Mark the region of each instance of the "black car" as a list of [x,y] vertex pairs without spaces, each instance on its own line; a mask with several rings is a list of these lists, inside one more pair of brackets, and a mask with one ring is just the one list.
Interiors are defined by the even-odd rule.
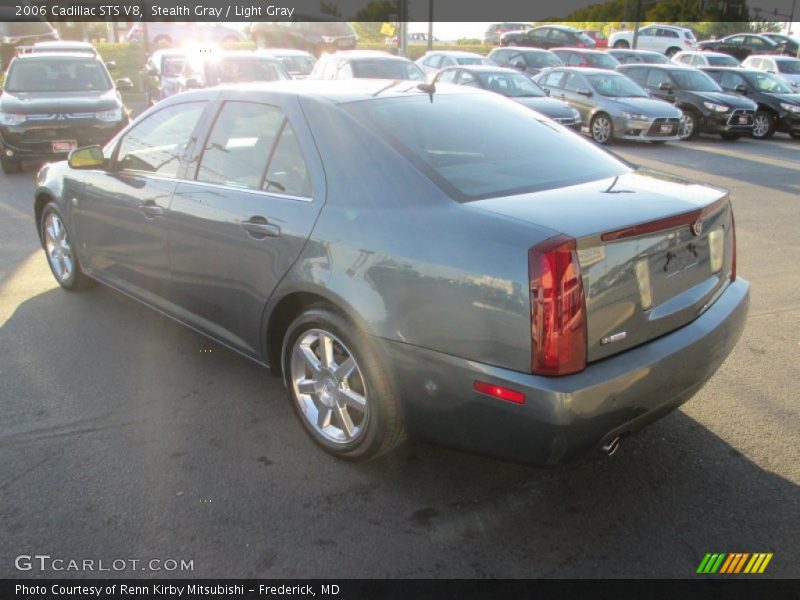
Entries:
[[554,67],[563,66],[562,61],[554,54],[547,50],[535,48],[513,47],[494,48],[489,54],[488,58],[503,67],[512,68],[526,73],[531,76],[538,74],[542,69]]
[[0,147],[2,168],[5,173],[19,172],[22,161],[42,161],[65,158],[69,151],[78,147],[105,143],[129,122],[118,90],[132,88],[131,80],[123,79],[113,82],[103,61],[96,57],[71,53],[31,53],[14,58],[9,68],[0,100]]
[[552,98],[537,84],[528,77],[512,69],[490,66],[476,66],[466,67],[450,67],[440,70],[433,79],[433,83],[450,83],[479,88],[501,94],[556,121],[580,132],[582,123],[579,112],[565,102]]
[[684,119],[680,134],[681,139],[690,139],[695,137],[701,132],[719,134],[723,139],[734,140],[752,131],[757,105],[752,101],[737,94],[727,93],[707,74],[695,68],[672,65],[622,65],[616,69],[638,83],[655,97],[672,103],[683,111]]
[[786,49],[784,45],[776,42],[764,35],[756,34],[743,33],[728,36],[719,40],[709,40],[697,43],[697,50],[706,51],[712,51],[725,53],[735,57],[740,61],[745,59],[752,54],[781,54],[786,53]]
[[259,51],[219,51],[217,52],[195,52],[188,54],[182,70],[175,83],[175,92],[179,93],[193,89],[201,89],[227,83],[239,83],[262,82],[292,79],[290,75],[277,59],[270,55]]
[[551,51],[562,61],[565,66],[576,67],[583,67],[613,70],[621,64],[613,56],[605,52],[589,49],[565,48],[556,48]]
[[653,51],[616,48],[607,50],[606,53],[614,57],[620,64],[670,64],[671,62],[667,56],[661,53]]
[[527,31],[516,31],[503,34],[500,40],[501,46],[523,46],[547,49],[561,47],[595,48],[596,42],[580,30],[569,26],[553,25],[535,27]]
[[710,75],[725,91],[741,94],[757,103],[758,107],[754,120],[752,135],[758,139],[768,139],[777,131],[788,133],[796,138],[800,137],[800,94],[793,92],[792,88],[777,76],[755,69],[737,68],[703,67],[702,70]]
[[38,42],[59,40],[59,36],[55,29],[48,23],[44,21],[23,22],[17,21],[0,21],[0,61],[4,71],[9,65],[16,52],[18,47],[31,46]]
[[357,41],[356,33],[348,23],[335,20],[321,20],[321,17],[306,17],[301,15],[296,17],[297,20],[285,21],[253,22],[250,27],[249,32],[258,49],[279,48],[289,48],[307,51],[317,57],[326,52],[355,49]]

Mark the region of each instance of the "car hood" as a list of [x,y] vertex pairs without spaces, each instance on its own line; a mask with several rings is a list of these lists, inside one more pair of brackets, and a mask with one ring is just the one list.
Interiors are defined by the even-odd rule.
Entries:
[[722,92],[701,92],[694,91],[690,92],[702,100],[706,100],[717,103],[725,104],[734,108],[735,109],[744,109],[755,110],[757,106],[754,102],[737,94]]
[[641,113],[651,117],[680,118],[681,112],[672,105],[664,101],[656,99],[643,97],[624,98],[610,99],[613,106],[625,111]]
[[66,92],[42,92],[28,93],[4,92],[0,99],[0,111],[12,113],[31,114],[44,114],[86,112],[91,112],[114,109],[122,106],[116,91],[112,89],[107,91],[74,93]]
[[551,118],[558,119],[573,118],[574,114],[573,109],[564,102],[553,98],[545,97],[519,97],[511,99],[527,107],[537,111]]
[[800,105],[800,93],[777,93],[768,95],[780,101],[785,102],[791,103],[796,105]]

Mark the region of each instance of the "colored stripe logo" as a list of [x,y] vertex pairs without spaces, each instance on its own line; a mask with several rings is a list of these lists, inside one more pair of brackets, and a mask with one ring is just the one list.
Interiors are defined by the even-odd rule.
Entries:
[[695,573],[702,574],[763,574],[767,566],[773,557],[773,553],[707,553],[704,557]]

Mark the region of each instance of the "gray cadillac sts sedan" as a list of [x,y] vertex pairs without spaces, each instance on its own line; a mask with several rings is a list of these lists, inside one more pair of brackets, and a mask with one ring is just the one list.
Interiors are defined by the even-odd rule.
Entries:
[[260,363],[282,376],[300,422],[316,443],[335,456],[364,460],[392,449],[408,435],[472,451],[520,461],[555,465],[597,446],[612,452],[620,439],[688,400],[721,365],[743,331],[749,300],[749,283],[737,276],[733,214],[727,192],[628,166],[565,128],[500,95],[456,86],[431,87],[411,81],[291,81],[202,90],[170,97],[143,114],[105,146],[73,150],[68,161],[47,165],[38,173],[34,209],[46,257],[60,286],[74,291],[97,279]]

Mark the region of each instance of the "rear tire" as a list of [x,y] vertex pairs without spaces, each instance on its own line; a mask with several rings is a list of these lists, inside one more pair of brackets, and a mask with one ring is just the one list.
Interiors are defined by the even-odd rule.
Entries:
[[618,40],[620,41],[615,42],[614,47],[616,49],[629,49],[630,47],[629,43],[627,41],[623,40]]
[[672,58],[676,53],[680,51],[680,49],[676,47],[671,47],[666,50],[665,54],[668,58]]
[[753,138],[762,140],[769,139],[774,135],[776,127],[776,120],[772,114],[760,111],[755,114],[753,128],[751,134]]
[[50,269],[58,283],[65,289],[69,291],[78,291],[92,287],[95,282],[84,273],[74,250],[75,244],[54,202],[50,202],[43,208],[40,225],[40,234]]
[[19,161],[3,158],[0,162],[1,163],[3,172],[8,175],[20,173],[22,169],[22,165]]
[[300,315],[289,327],[284,337],[282,353],[282,369],[285,384],[296,413],[306,431],[319,446],[336,457],[351,460],[367,460],[393,450],[404,441],[406,436],[401,417],[397,398],[388,371],[379,359],[379,353],[372,339],[360,331],[354,323],[323,305],[315,305]]

